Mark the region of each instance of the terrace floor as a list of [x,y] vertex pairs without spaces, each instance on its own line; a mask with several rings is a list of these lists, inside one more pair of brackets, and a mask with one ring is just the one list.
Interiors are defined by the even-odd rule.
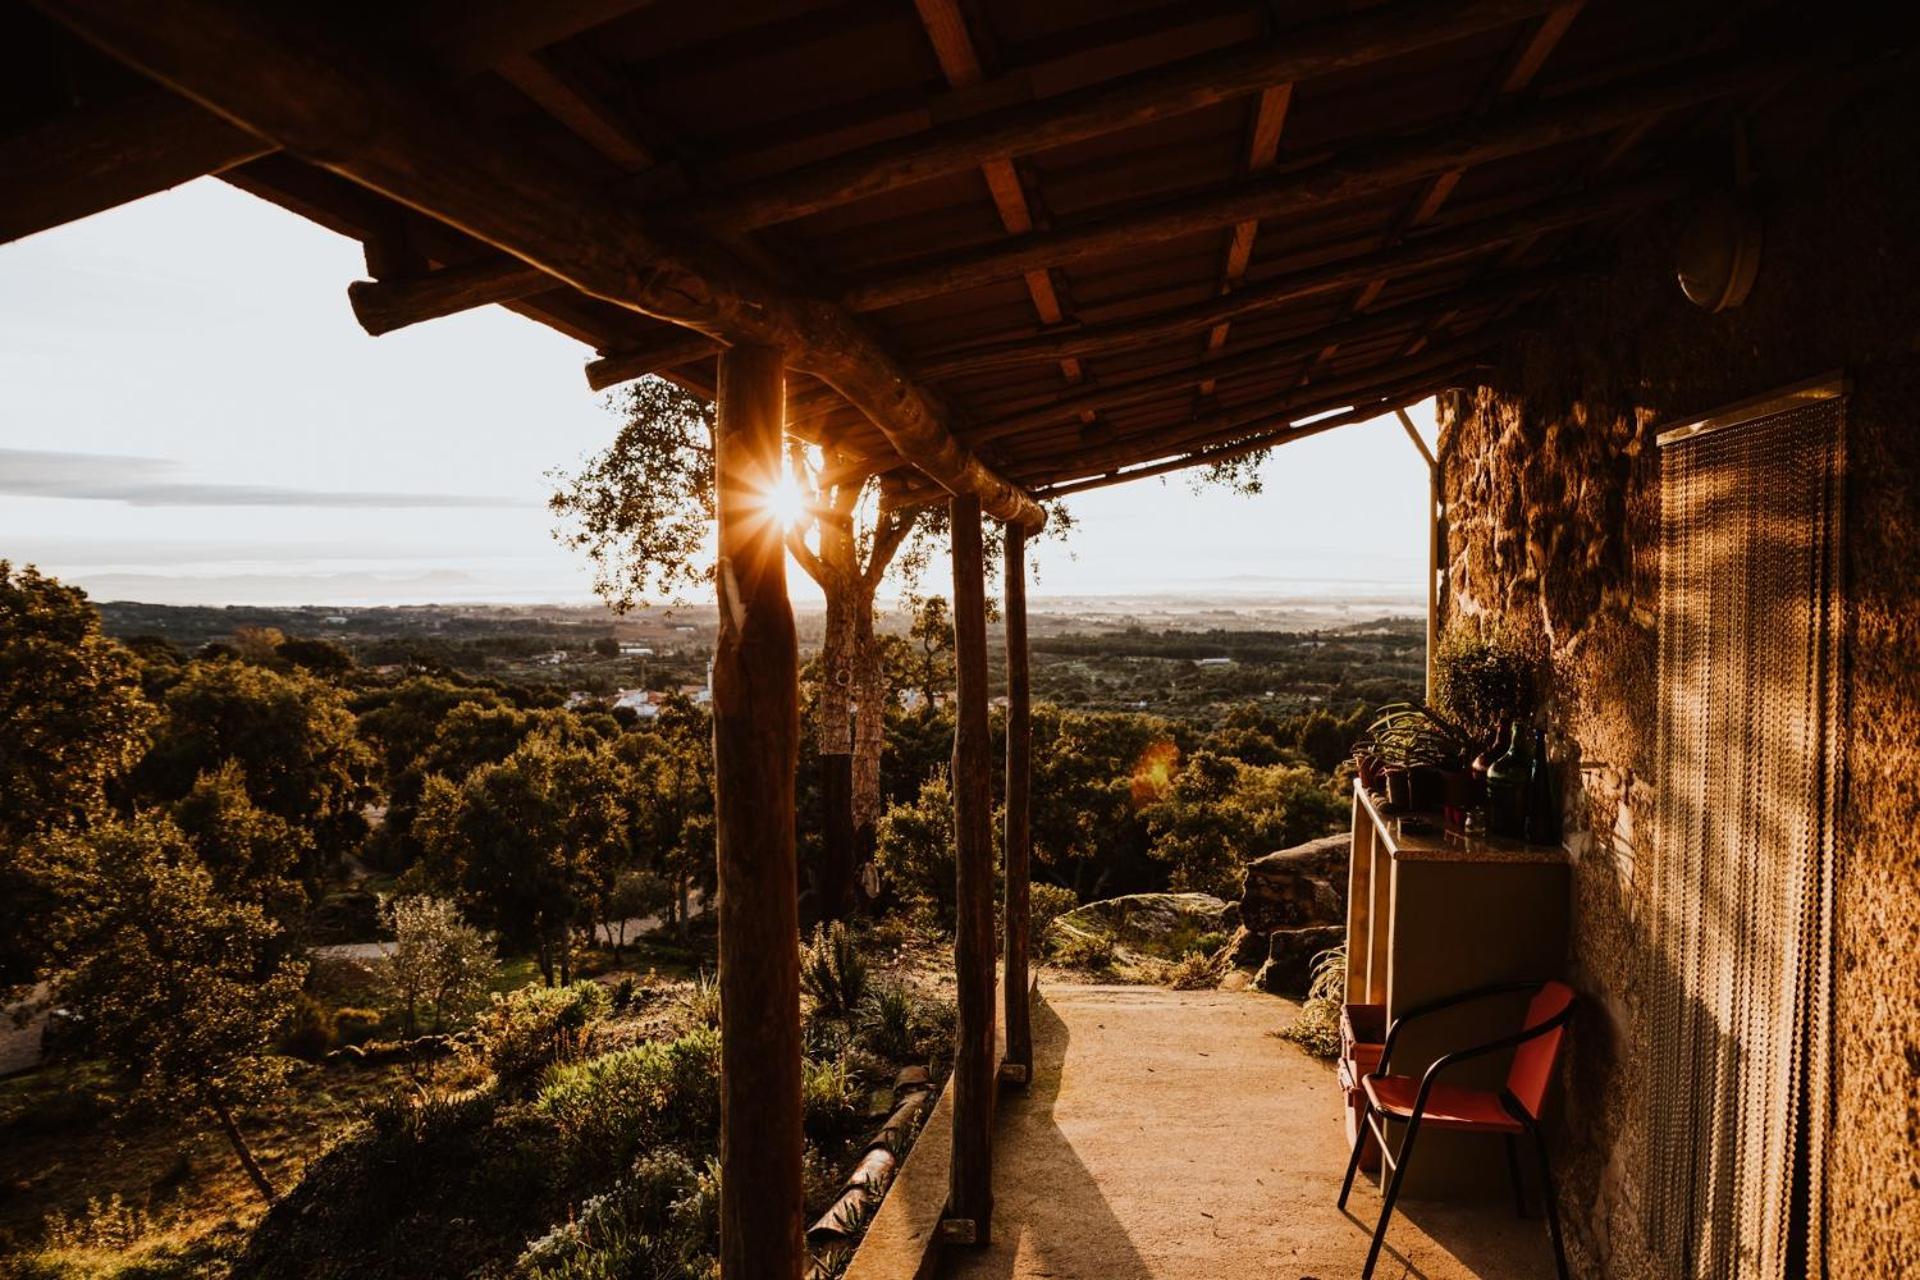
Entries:
[[[941,1273],[956,1280],[1213,1280],[1224,1277],[1270,1280],[1341,1280],[1359,1275],[1379,1201],[1377,1189],[1362,1179],[1344,1213],[1334,1206],[1346,1156],[1333,1069],[1268,1034],[1290,1020],[1295,1006],[1265,995],[1219,991],[1185,992],[1145,987],[1069,986],[1047,981],[1034,999],[1035,1083],[1027,1092],[1005,1091],[996,1129],[994,1241],[986,1250],[948,1250]],[[1510,1202],[1455,1206],[1402,1199],[1376,1274],[1382,1280],[1551,1276],[1554,1268],[1541,1219],[1515,1219]]]

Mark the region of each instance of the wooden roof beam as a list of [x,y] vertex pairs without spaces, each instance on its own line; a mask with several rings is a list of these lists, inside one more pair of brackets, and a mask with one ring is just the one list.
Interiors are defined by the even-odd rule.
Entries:
[[1055,360],[1065,355],[1086,356],[1158,346],[1236,318],[1259,313],[1386,275],[1396,275],[1464,260],[1534,235],[1621,215],[1645,206],[1676,198],[1688,189],[1686,182],[1669,174],[1560,197],[1439,231],[1392,248],[1338,260],[1263,280],[1217,298],[1112,322],[948,348],[910,357],[910,364],[924,377],[944,377],[977,374]]
[[[1244,171],[1249,177],[1271,168],[1276,159],[1282,131],[1291,103],[1293,87],[1290,83],[1270,88],[1262,93],[1256,103],[1249,132],[1248,152]],[[1248,269],[1260,223],[1255,218],[1235,224],[1229,236],[1220,278],[1220,294],[1229,294],[1236,288]],[[1223,319],[1214,324],[1208,335],[1205,350],[1209,357],[1225,348],[1231,321]],[[1204,397],[1213,391],[1212,379],[1200,383],[1199,394]]]
[[790,366],[831,384],[879,424],[897,452],[951,492],[977,495],[995,518],[1038,529],[1046,515],[1024,491],[993,472],[954,438],[948,412],[838,306],[791,293],[757,276],[724,250],[693,238],[667,236],[562,165],[510,138],[474,131],[453,102],[402,72],[377,64],[361,48],[309,14],[272,16],[247,0],[181,0],[160,10],[136,0],[35,0],[41,9],[96,44],[236,123],[340,175],[457,227],[594,297],[718,337],[781,347]]
[[[275,144],[176,94],[157,90],[73,110],[0,142],[0,174],[5,175],[8,199],[0,204],[0,244],[138,199],[208,174],[221,173],[276,150]],[[415,13],[403,33],[450,75],[470,75],[584,31],[638,7],[645,0],[560,0],[534,5],[504,0],[438,0]]]
[[966,437],[971,445],[999,439],[1052,422],[1088,407],[1104,407],[1135,402],[1160,392],[1195,385],[1199,382],[1310,358],[1325,345],[1385,335],[1446,313],[1534,294],[1563,277],[1563,273],[1535,272],[1513,277],[1495,278],[1468,290],[1433,295],[1209,362],[1203,361],[1168,371],[1101,385],[987,422]]
[[[1275,47],[1254,51],[1237,50],[1179,64],[1163,84],[1138,84],[1128,92],[1142,103],[1140,116],[1086,115],[1083,124],[1099,132],[1134,124],[1202,106],[1195,83],[1208,66],[1228,67],[1228,86],[1249,84],[1245,63],[1271,67],[1282,56],[1299,75],[1351,64],[1352,50],[1335,55],[1321,23],[1313,29],[1327,48],[1305,47],[1289,34],[1284,55]],[[1357,58],[1361,63],[1531,16],[1550,7],[1547,3],[1453,5],[1451,15],[1437,7],[1421,15],[1419,28],[1404,30],[1397,41],[1383,43],[1375,36],[1372,53]],[[953,0],[916,0],[945,77],[955,89],[978,85],[985,79],[963,17]],[[1242,88],[1226,97],[1260,93],[1250,144],[1249,174],[1271,166],[1292,91],[1290,81]],[[981,160],[979,165],[1007,231],[1017,236],[1033,231],[1034,222],[1009,149]],[[531,56],[519,55],[502,64],[504,75],[585,136],[596,131],[594,116],[559,92],[548,76],[525,76],[543,70]],[[1051,326],[1065,320],[1051,272],[1044,264],[1021,270],[1041,322]],[[471,292],[467,305],[474,307],[516,300],[541,290],[502,265],[495,293]],[[1245,271],[1257,218],[1240,223],[1230,243],[1223,282],[1227,287]],[[628,378],[660,371],[627,362],[615,366],[597,362],[589,367],[589,382],[597,389]],[[678,216],[704,228],[727,225],[725,217],[696,203],[678,209]],[[1343,19],[1337,26],[1362,42],[1381,24],[1378,10],[1361,20]],[[1018,110],[1038,115],[1066,110],[1075,94]],[[1078,357],[1059,357],[1069,381],[1079,381]],[[609,144],[603,137],[600,148],[619,162],[620,138]],[[825,163],[849,166],[867,151]],[[1215,348],[1225,337],[1225,321],[1217,325]],[[971,121],[947,128],[954,131],[978,127]],[[930,145],[933,135],[921,135],[916,145]],[[784,175],[769,182],[793,182],[797,175]],[[1394,21],[1406,24],[1405,12],[1393,12]],[[1172,84],[1186,86],[1182,94],[1172,94]],[[504,68],[521,68],[521,79]],[[435,319],[446,311],[418,317]],[[976,166],[962,163],[954,171]]]
[[1293,425],[1301,415],[1285,419],[1245,440],[1204,449],[1175,459],[1078,480],[1055,483],[1036,490],[1038,497],[1054,499],[1137,480],[1161,476],[1200,466],[1215,465],[1342,427],[1372,420],[1414,404],[1434,393],[1431,388],[1420,391],[1358,405],[1347,411],[1300,426]]
[[[974,88],[986,77],[965,16],[956,0],[915,0],[920,17],[950,87],[957,90]],[[1033,212],[1014,159],[1009,156],[988,161],[980,168],[1002,224],[1009,234],[1022,235],[1035,228]],[[1053,274],[1048,268],[1025,272],[1024,283],[1040,324],[1047,326],[1059,325],[1065,318]],[[1068,357],[1058,361],[1065,382],[1080,383],[1084,375],[1078,358]]]
[[500,256],[407,277],[378,281],[356,281],[348,286],[350,305],[366,333],[377,336],[430,319],[446,316],[499,300],[516,300],[560,287],[562,283],[542,270],[510,256]]
[[[1567,0],[1531,24],[1526,36],[1512,49],[1501,70],[1473,106],[1471,114],[1483,114],[1501,99],[1515,95],[1526,89],[1561,42],[1585,5],[1585,0]],[[1385,244],[1397,243],[1411,231],[1431,221],[1451,197],[1467,173],[1463,167],[1436,174],[1390,230]],[[1370,280],[1352,302],[1351,311],[1362,312],[1389,282],[1385,276]],[[1424,340],[1424,335],[1416,336],[1408,349],[1416,349]],[[1320,359],[1329,358],[1335,349],[1331,347],[1321,353]]]
[[1304,417],[1402,389],[1425,388],[1479,362],[1487,348],[1517,329],[1510,322],[1484,328],[1435,346],[1416,357],[1387,359],[1360,369],[1243,402],[1220,406],[1180,423],[1141,428],[1109,438],[1094,447],[1079,442],[1070,447],[1010,456],[1007,465],[1029,475],[1035,467],[1049,467],[1048,480],[1060,479],[1060,467],[1072,467],[1077,474],[1089,474],[1206,445],[1238,436],[1259,422],[1280,417]]
[[[1036,276],[1049,276],[1044,255],[1020,247],[1046,235],[1045,231],[1017,238],[1011,248],[1001,249],[995,246],[952,258],[953,267],[913,267],[854,286],[843,300],[857,311],[866,311],[947,292],[948,288],[965,288],[1014,276],[1025,276],[1030,283]],[[1371,167],[1378,169],[1383,162],[1398,165],[1396,171],[1367,183],[1357,194],[1369,194],[1412,179],[1401,176],[1405,163],[1404,147],[1389,143],[1362,154],[1339,157],[1280,178],[1270,204],[1281,213],[1291,213],[1314,205],[1351,197],[1333,193],[1328,199],[1311,196],[1313,177],[1325,177],[1330,170],[1336,180],[1352,169],[1369,169],[1369,155],[1380,154]],[[1224,213],[1210,213],[1210,209],[1234,200],[1237,192],[1243,188],[1258,189],[1253,183],[1220,194],[1189,198],[1183,203],[1198,213],[1198,223],[1191,217],[1179,217],[1176,224],[1161,234],[1182,234],[1214,226],[1235,226],[1235,243],[1242,241],[1242,229],[1257,226],[1260,219],[1238,219],[1230,209]],[[500,284],[493,290],[470,290],[465,296],[471,308],[526,297],[544,287],[536,282],[526,282],[501,264]],[[1067,247],[1061,250],[1070,258],[1115,250],[1109,236],[1097,236],[1107,222],[1052,234]],[[588,383],[598,388],[659,371],[660,367],[644,367],[630,361],[611,363],[597,361],[588,367]],[[1452,192],[1452,182],[1466,169],[1461,165],[1452,165],[1443,157],[1438,162],[1438,173],[1428,173],[1433,165],[1425,165],[1415,177],[1432,177],[1426,199],[1438,210],[1438,202]],[[1223,324],[1243,313],[1238,307],[1258,295],[1259,286],[1254,286],[1254,292],[1227,292],[1216,304],[1220,314],[1201,325],[1210,326],[1223,337]],[[1660,107],[1648,107],[1643,111],[1628,111],[1625,116],[1610,112],[1605,122],[1592,126],[1592,132],[1604,132],[1624,119],[1628,129],[1657,117]],[[1093,352],[1070,349],[1085,330],[1072,330],[1051,339],[1061,348],[1058,355],[1036,356],[1047,361],[1070,361]],[[1386,261],[1378,271],[1328,288],[1346,288],[1346,284],[1364,284],[1385,278],[1406,267]],[[1530,150],[1530,146],[1546,146],[1568,135],[1548,130],[1543,141],[1513,146],[1513,150]],[[1001,255],[1018,255],[1018,262],[1007,269],[996,268],[995,259]],[[1592,90],[1587,97],[1572,103],[1575,108],[1592,98],[1605,98],[1606,90]],[[1305,187],[1310,196],[1287,201],[1285,195]],[[1147,242],[1157,235],[1153,228],[1147,228],[1136,242]],[[1428,221],[1424,201],[1414,223]],[[1140,216],[1122,218],[1109,220],[1139,223]],[[1438,138],[1442,155],[1451,155],[1444,147],[1447,138]],[[1249,233],[1243,246],[1249,254],[1253,241]],[[448,313],[433,313],[416,319],[435,319]],[[1365,175],[1345,175],[1350,180],[1365,180]],[[1229,272],[1233,266],[1233,248],[1229,248]],[[1524,118],[1516,132],[1526,132]],[[1665,102],[1668,94],[1652,94]],[[1035,352],[1047,341],[1044,337],[1035,347]],[[1162,334],[1162,338],[1177,338],[1178,334]],[[935,363],[936,372],[949,372]],[[1412,261],[1413,268],[1424,264],[1419,261]],[[1242,272],[1246,253],[1242,253]],[[1148,213],[1148,219],[1154,219],[1154,213]],[[1043,320],[1043,324],[1052,324],[1052,320]],[[1159,221],[1166,221],[1163,212]]]
[[1012,244],[991,244],[874,276],[845,291],[841,301],[855,311],[869,311],[1013,278],[1031,268],[1135,251],[1149,245],[1256,219],[1291,216],[1380,194],[1442,173],[1608,132],[1636,120],[1763,87],[1787,77],[1831,48],[1808,42],[1755,55],[1742,52],[1693,59],[1595,90],[1466,122],[1360,145],[1315,164],[1059,230],[1033,233]]
[[8,195],[0,203],[0,243],[9,242],[252,160],[274,149],[272,145],[172,93],[157,89],[63,113],[23,132],[0,139],[0,172]]
[[[584,367],[589,388],[597,391],[627,381],[663,372],[717,353],[726,345],[715,338],[689,330],[677,329],[660,335],[650,342],[603,353]],[[789,414],[792,418],[792,406],[790,397]]]
[[1430,0],[1424,3],[1397,3],[1297,27],[1261,44],[1201,56],[1037,102],[994,111],[812,164],[734,191],[689,197],[668,206],[675,221],[725,231],[743,231],[800,218],[807,214],[1009,157],[1037,152],[1169,118],[1279,85],[1373,63],[1536,16],[1555,0]]

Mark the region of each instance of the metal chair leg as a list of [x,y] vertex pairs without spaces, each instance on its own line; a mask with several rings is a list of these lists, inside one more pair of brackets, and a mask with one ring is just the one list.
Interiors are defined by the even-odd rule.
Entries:
[[1557,1207],[1557,1197],[1553,1181],[1543,1133],[1537,1126],[1531,1129],[1538,1160],[1542,1186],[1542,1192],[1559,1280],[1568,1280],[1568,1271]]
[[1371,1280],[1383,1243],[1392,1210],[1400,1190],[1419,1125],[1418,1114],[1408,1122],[1407,1131],[1393,1160],[1391,1175],[1387,1183],[1380,1215],[1360,1279]]
[[1507,1164],[1515,1204],[1516,1216],[1523,1219],[1527,1216],[1522,1177],[1518,1157],[1516,1140],[1512,1134],[1505,1134],[1504,1141]]
[[1361,1160],[1364,1147],[1370,1136],[1372,1112],[1370,1102],[1363,1109],[1356,1139],[1354,1143],[1337,1203],[1337,1207],[1344,1210]]

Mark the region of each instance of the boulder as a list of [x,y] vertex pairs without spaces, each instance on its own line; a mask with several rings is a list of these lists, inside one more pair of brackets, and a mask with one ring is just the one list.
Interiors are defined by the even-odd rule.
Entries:
[[1328,924],[1275,930],[1269,934],[1268,956],[1252,983],[1262,991],[1298,999],[1305,996],[1311,976],[1312,961],[1319,953],[1341,945],[1346,939],[1345,925]]
[[1210,895],[1198,893],[1150,893],[1129,895],[1089,903],[1057,917],[1048,928],[1047,939],[1051,945],[1074,937],[1105,936],[1129,952],[1175,961],[1193,950],[1196,942],[1208,934],[1230,935],[1238,923],[1236,906]]
[[1345,919],[1345,889],[1350,837],[1344,832],[1255,858],[1247,867],[1240,913],[1242,926],[1255,935],[1270,935],[1274,930],[1340,922]]

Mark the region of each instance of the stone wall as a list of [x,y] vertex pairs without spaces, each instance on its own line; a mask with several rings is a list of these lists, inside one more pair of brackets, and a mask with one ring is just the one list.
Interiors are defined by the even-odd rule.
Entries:
[[1920,239],[1920,89],[1882,82],[1825,111],[1794,90],[1755,126],[1755,152],[1766,195],[1766,238],[1757,283],[1746,306],[1714,317],[1689,306],[1673,281],[1672,218],[1656,216],[1634,232],[1616,269],[1564,295],[1537,335],[1509,350],[1487,386],[1449,406],[1444,485],[1449,518],[1446,624],[1511,628],[1550,651],[1552,715],[1580,759],[1568,780],[1575,864],[1570,971],[1589,1003],[1569,1063],[1562,1141],[1563,1195],[1579,1275],[1617,1280],[1657,1274],[1639,1227],[1646,1090],[1678,1083],[1646,1079],[1642,1032],[1654,791],[1658,493],[1654,434],[1662,424],[1840,368],[1849,373],[1846,629],[1850,700],[1837,874],[1837,1116],[1828,1177],[1831,1275],[1860,1278],[1920,1274],[1920,838],[1912,829],[1920,818]]

